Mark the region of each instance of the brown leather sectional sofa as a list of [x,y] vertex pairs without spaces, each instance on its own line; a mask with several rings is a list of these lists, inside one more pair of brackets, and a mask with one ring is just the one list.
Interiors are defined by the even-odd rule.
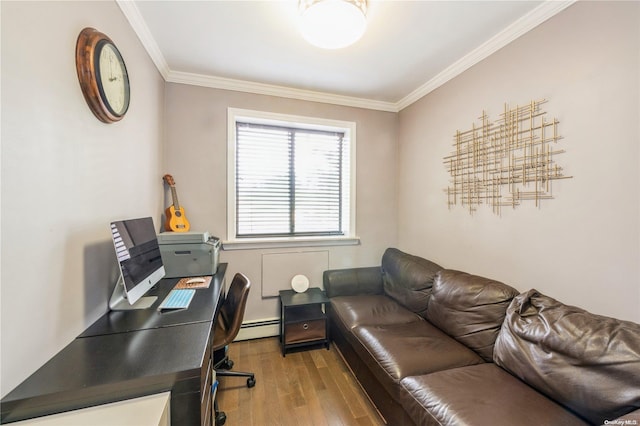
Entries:
[[534,290],[519,294],[514,288],[493,280],[443,268],[425,259],[390,248],[383,255],[381,267],[359,268],[325,271],[324,286],[330,301],[328,312],[332,338],[354,374],[389,425],[585,425],[589,424],[640,425],[640,325],[589,313],[579,308],[563,304]]

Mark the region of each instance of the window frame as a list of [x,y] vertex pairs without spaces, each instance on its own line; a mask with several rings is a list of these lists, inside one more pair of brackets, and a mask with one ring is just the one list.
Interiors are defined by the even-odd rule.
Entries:
[[[325,246],[340,245],[355,245],[361,243],[356,235],[356,135],[356,122],[336,120],[235,108],[228,108],[227,133],[227,238],[223,243],[224,250],[288,247]],[[265,237],[247,237],[237,238],[236,207],[236,125],[237,121],[244,122],[317,130],[344,132],[350,143],[349,156],[350,167],[349,186],[349,229],[344,229],[344,235]]]

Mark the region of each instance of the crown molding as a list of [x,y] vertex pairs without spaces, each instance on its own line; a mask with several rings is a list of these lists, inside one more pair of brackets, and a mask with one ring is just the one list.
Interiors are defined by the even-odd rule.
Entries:
[[134,2],[129,0],[115,0],[132,27],[165,81],[169,82],[273,96],[352,107],[392,112],[398,112],[412,104],[534,28],[570,6],[578,0],[566,0],[560,1],[548,0],[454,63],[405,97],[396,102],[391,102],[347,96],[254,82],[171,70]]
[[573,4],[578,0],[556,1],[548,0],[510,25],[502,31],[451,65],[421,86],[396,103],[398,111],[402,110],[457,76],[518,38]]
[[172,71],[168,65],[134,1],[126,0],[115,0],[165,81],[175,83],[194,85],[205,87],[267,95],[353,107],[393,112],[399,112],[395,103],[333,94],[254,82],[185,72]]
[[165,81],[166,81],[170,71],[169,67],[160,49],[152,35],[145,21],[139,11],[134,1],[128,0],[115,0],[118,5],[147,52]]
[[283,86],[219,77],[184,72],[170,71],[166,81],[174,83],[186,84],[219,89],[252,93],[256,94],[281,97],[315,102],[326,103],[344,106],[378,110],[390,112],[399,112],[395,103],[340,95],[322,92],[299,89]]

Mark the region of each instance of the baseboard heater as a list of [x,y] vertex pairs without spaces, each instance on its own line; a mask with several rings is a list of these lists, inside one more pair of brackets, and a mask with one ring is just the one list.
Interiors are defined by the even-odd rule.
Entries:
[[250,321],[243,323],[235,341],[243,340],[247,340],[266,337],[279,336],[280,332],[280,318],[272,318],[274,319],[269,319]]

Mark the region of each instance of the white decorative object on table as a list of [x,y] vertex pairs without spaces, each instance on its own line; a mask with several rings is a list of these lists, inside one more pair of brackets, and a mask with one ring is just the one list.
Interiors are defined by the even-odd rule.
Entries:
[[296,275],[292,278],[291,283],[291,285],[293,290],[298,293],[302,293],[306,291],[309,287],[309,282],[308,278],[304,275]]

